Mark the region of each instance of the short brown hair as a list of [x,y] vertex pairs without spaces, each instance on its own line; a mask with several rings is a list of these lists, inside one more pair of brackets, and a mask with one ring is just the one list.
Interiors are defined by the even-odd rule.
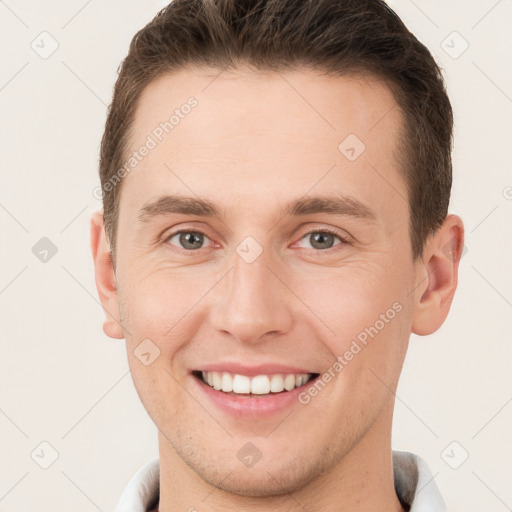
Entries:
[[449,203],[452,178],[451,158],[453,115],[440,69],[426,47],[418,41],[389,6],[382,0],[174,0],[133,37],[128,54],[121,64],[101,143],[99,170],[103,194],[105,229],[115,258],[115,236],[121,185],[105,187],[123,164],[138,101],[144,88],[155,78],[190,65],[222,69],[234,68],[243,63],[261,70],[283,70],[301,67],[336,76],[353,72],[364,73],[384,79],[388,83],[401,110],[404,124],[397,154],[408,192],[410,241],[414,260],[422,256],[426,239],[433,234],[446,218]]

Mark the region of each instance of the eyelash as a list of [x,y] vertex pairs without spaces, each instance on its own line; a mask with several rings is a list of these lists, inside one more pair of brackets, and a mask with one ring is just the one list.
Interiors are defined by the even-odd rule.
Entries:
[[[326,253],[331,251],[342,245],[347,245],[351,242],[346,238],[340,235],[336,230],[329,228],[323,228],[321,229],[311,230],[303,235],[299,240],[299,241],[303,239],[307,236],[313,234],[319,233],[324,234],[329,234],[334,236],[339,239],[341,243],[327,249],[307,249],[319,253]],[[182,229],[169,234],[164,238],[164,242],[173,248],[173,250],[188,252],[192,253],[200,249],[190,250],[176,247],[169,243],[170,239],[179,234],[193,233],[202,235],[209,239],[208,235],[207,235],[202,231],[198,229]]]

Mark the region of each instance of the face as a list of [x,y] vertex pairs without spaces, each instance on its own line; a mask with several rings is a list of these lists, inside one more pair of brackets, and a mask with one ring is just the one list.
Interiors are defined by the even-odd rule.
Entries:
[[[349,77],[329,78],[305,69],[284,73],[223,72],[187,69],[158,79],[148,86],[141,97],[130,140],[132,153],[145,145],[150,148],[123,180],[118,221],[116,275],[117,296],[132,376],[142,402],[167,443],[167,451],[177,454],[202,480],[233,492],[256,495],[294,491],[338,464],[371,435],[392,409],[392,392],[398,379],[411,330],[415,280],[409,235],[407,193],[395,156],[402,116],[387,85],[373,78]],[[172,127],[167,134],[161,125],[178,108]]]

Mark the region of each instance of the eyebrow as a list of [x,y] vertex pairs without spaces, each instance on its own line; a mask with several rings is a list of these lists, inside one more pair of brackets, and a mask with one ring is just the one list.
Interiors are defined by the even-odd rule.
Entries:
[[[352,217],[372,221],[377,221],[377,213],[367,205],[353,197],[344,195],[315,196],[303,197],[284,206],[278,214],[278,219],[287,215],[294,216],[302,216],[321,213]],[[172,214],[194,215],[204,217],[222,217],[225,212],[213,203],[197,197],[178,195],[166,195],[145,204],[141,209],[138,216],[139,222],[148,222],[154,217]]]

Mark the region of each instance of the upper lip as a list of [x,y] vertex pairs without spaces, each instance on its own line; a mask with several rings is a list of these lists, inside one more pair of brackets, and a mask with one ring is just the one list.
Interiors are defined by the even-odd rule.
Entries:
[[315,373],[303,367],[295,367],[287,365],[267,363],[269,364],[250,365],[234,362],[226,362],[224,363],[217,363],[205,364],[195,368],[195,371],[216,372],[225,372],[249,376],[283,374],[300,374]]

